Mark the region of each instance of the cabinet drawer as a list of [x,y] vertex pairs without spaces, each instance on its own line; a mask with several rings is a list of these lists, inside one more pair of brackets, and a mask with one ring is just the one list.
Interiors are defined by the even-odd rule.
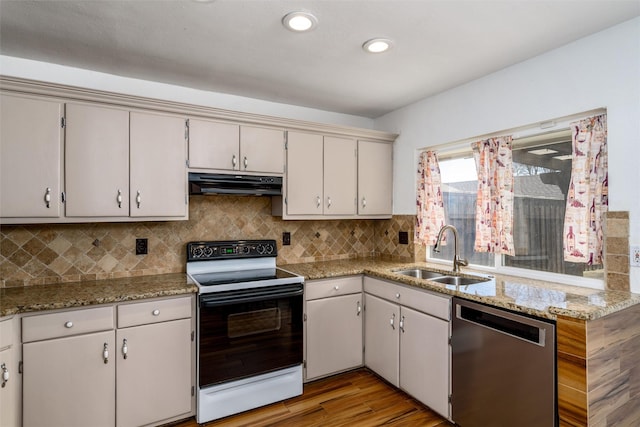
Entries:
[[22,340],[24,343],[34,341],[63,337],[87,333],[109,330],[114,328],[113,308],[111,306],[88,309],[74,310],[70,311],[22,317]]
[[130,327],[139,325],[156,323],[178,319],[190,318],[192,314],[191,296],[178,298],[167,299],[120,305],[117,307],[118,315],[118,328]]
[[368,277],[365,277],[364,284],[364,288],[365,292],[379,297],[420,311],[427,314],[449,321],[450,315],[451,298],[447,296],[443,296],[437,295],[428,291]]
[[344,295],[358,293],[362,291],[362,276],[350,276],[348,277],[344,277],[322,280],[310,281],[305,284],[305,297],[306,301],[322,298]]

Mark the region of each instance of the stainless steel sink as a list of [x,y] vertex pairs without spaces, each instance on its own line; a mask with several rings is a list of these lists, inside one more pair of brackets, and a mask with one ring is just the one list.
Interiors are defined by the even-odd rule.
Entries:
[[465,277],[451,276],[442,276],[440,277],[436,277],[429,280],[436,282],[446,284],[459,286],[463,286],[475,284],[485,282],[486,282],[490,279],[479,278],[477,279]]
[[444,278],[445,274],[439,272],[435,272],[430,270],[422,269],[416,268],[418,269],[411,269],[394,271],[395,273],[417,278],[433,280],[435,278]]

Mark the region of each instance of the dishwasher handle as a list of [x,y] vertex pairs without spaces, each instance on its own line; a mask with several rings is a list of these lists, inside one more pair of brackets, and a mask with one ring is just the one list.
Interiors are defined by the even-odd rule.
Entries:
[[497,332],[512,336],[539,346],[545,347],[547,329],[543,326],[539,326],[541,322],[521,316],[516,315],[505,311],[487,308],[487,309],[471,307],[458,303],[456,305],[456,315],[458,318],[477,325],[491,329]]

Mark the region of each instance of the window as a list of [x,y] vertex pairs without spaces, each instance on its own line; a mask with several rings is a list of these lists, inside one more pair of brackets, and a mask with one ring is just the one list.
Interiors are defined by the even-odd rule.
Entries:
[[[601,278],[603,266],[564,262],[563,257],[563,229],[566,203],[571,173],[571,136],[569,130],[549,135],[515,139],[513,149],[514,175],[514,234],[515,256],[498,256],[488,253],[475,253],[473,249],[475,237],[475,208],[477,181],[475,164],[470,152],[449,157],[443,155],[440,163],[446,222],[455,226],[460,234],[460,255],[469,260],[470,264],[482,266],[508,267],[568,275]],[[430,252],[430,258],[450,261],[453,257],[453,245],[449,244],[439,253]]]

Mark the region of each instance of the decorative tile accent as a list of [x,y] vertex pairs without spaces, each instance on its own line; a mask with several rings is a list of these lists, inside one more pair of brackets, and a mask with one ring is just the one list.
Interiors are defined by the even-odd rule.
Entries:
[[604,232],[605,237],[604,242],[604,264],[606,279],[606,289],[611,290],[615,290],[630,291],[629,248],[629,213],[625,211],[610,211],[606,212]]
[[[413,230],[414,216],[398,216],[388,220],[285,221],[271,215],[271,199],[266,197],[213,196],[191,196],[189,205],[190,219],[186,221],[123,223],[47,224],[0,227],[0,287],[10,287],[184,272],[186,259],[185,244],[194,240],[275,239],[278,244],[278,264],[350,259],[381,254],[398,259],[413,259]],[[135,238],[149,238],[149,251],[148,255],[135,255]],[[397,245],[398,230],[409,231],[410,245]],[[291,232],[291,246],[281,246],[281,236],[284,231]]]

